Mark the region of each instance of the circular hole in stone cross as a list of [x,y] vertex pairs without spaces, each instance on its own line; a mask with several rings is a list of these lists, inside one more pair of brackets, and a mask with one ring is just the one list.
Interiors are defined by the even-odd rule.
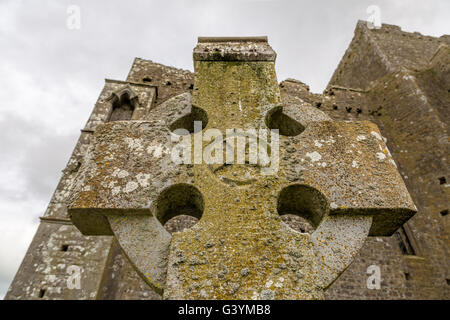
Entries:
[[314,228],[307,219],[303,218],[300,216],[293,214],[285,214],[281,215],[281,220],[287,225],[291,228],[298,232],[303,233],[309,233],[309,234],[313,233],[315,229]]
[[[323,194],[314,188],[306,185],[298,184],[293,184],[282,189],[278,196],[277,210],[283,221],[297,231],[308,233],[318,227],[324,217],[328,214],[329,208],[328,202]],[[296,216],[299,218],[292,218],[292,216]]]
[[199,220],[198,218],[192,216],[186,215],[179,215],[170,219],[164,224],[164,228],[170,233],[180,232],[186,229],[188,229],[195,225]]
[[203,213],[204,207],[204,203],[203,196],[197,188],[189,184],[181,183],[169,187],[161,192],[156,203],[156,216],[161,223],[166,229],[170,233],[181,231],[194,225],[199,221]]
[[285,114],[284,114],[281,106],[277,106],[268,112],[265,119],[266,124],[269,129],[278,129],[280,135],[287,136],[295,136],[301,134],[305,129],[305,127],[297,121]]

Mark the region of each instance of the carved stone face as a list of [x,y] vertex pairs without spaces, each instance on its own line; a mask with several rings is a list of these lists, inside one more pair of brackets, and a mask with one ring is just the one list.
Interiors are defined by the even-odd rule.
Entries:
[[[116,121],[97,127],[92,148],[80,170],[69,211],[75,225],[85,234],[113,234],[140,275],[153,287],[170,299],[320,299],[324,291],[350,263],[368,235],[389,235],[414,213],[415,208],[376,126],[368,122],[334,122],[317,109],[304,105],[282,106],[274,65],[275,54],[263,39],[202,39],[198,47],[194,49],[195,85],[192,101],[189,94],[183,94],[167,101],[156,109],[148,121]],[[262,171],[261,165],[246,161],[242,164],[210,164],[203,161],[179,164],[173,163],[171,133],[176,128],[185,128],[191,152],[205,149],[213,142],[203,136],[210,128],[224,133],[231,129],[278,129],[280,134],[270,140],[280,141],[276,149],[271,143],[270,153],[277,169],[269,174]],[[191,228],[170,236],[161,225],[170,218],[182,214],[193,215],[201,220]],[[315,229],[312,234],[298,233],[281,222],[280,214],[296,214],[308,220]],[[192,130],[194,120],[203,120],[203,130]],[[219,139],[218,143],[227,145],[228,141]]]

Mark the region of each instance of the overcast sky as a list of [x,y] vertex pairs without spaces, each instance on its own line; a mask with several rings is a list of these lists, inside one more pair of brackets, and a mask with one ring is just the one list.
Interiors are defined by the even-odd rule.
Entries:
[[[373,0],[309,1],[272,0],[176,1],[164,0],[86,1],[66,0],[40,1],[0,0],[0,274],[0,299],[4,295],[28,247],[54,190],[79,134],[79,129],[83,127],[103,86],[104,78],[124,80],[135,56],[177,67],[192,70],[192,51],[198,36],[244,36],[267,35],[271,45],[278,54],[276,67],[279,81],[289,78],[296,78],[310,85],[312,91],[319,92],[323,90],[351,40],[358,19],[367,20],[370,15],[365,11],[371,4],[380,7],[381,22],[399,25],[403,30],[436,36],[450,33],[450,0],[411,1],[401,0],[377,1]],[[79,6],[81,22],[80,29],[69,29],[67,25],[74,26],[67,11],[71,5]]]

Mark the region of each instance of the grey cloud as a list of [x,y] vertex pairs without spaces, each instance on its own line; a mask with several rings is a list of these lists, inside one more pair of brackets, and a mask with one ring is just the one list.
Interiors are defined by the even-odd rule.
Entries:
[[66,162],[76,142],[76,131],[71,135],[58,135],[49,128],[45,127],[34,121],[30,122],[12,115],[0,122],[0,127],[3,133],[0,142],[0,150],[3,150],[3,154],[0,164],[3,170],[13,170],[18,167],[25,183],[22,190],[16,191],[11,184],[0,184],[0,188],[1,198],[11,199],[23,201],[32,198],[50,198],[49,196],[53,191],[60,176]]

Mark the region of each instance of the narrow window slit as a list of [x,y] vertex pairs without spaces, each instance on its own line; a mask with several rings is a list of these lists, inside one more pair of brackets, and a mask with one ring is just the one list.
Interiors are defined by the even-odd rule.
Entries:
[[416,251],[413,246],[404,227],[402,226],[401,228],[397,230],[396,234],[398,242],[398,244],[403,255],[416,255]]
[[43,298],[46,292],[46,289],[42,288],[41,290],[40,288],[39,294],[39,298]]

